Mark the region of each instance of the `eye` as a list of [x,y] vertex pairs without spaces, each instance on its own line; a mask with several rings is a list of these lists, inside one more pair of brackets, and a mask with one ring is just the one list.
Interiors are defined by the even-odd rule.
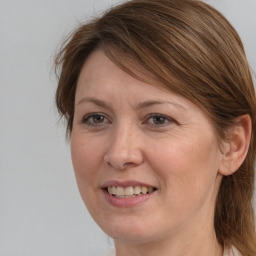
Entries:
[[150,125],[157,126],[162,126],[167,125],[171,123],[176,122],[171,118],[161,114],[152,114],[148,117],[147,121]]
[[111,122],[102,114],[100,113],[92,113],[87,115],[82,119],[82,123],[90,126],[96,126],[100,125]]

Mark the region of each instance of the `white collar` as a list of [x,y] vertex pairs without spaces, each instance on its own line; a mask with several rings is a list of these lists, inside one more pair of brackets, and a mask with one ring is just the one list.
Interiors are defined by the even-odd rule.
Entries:
[[231,248],[224,247],[224,252],[223,256],[240,256],[240,254],[236,248],[232,246]]
[[[233,247],[230,248],[224,247],[224,251],[223,256],[240,256],[240,255],[237,249]],[[114,250],[110,252],[107,256],[115,256],[115,252]]]

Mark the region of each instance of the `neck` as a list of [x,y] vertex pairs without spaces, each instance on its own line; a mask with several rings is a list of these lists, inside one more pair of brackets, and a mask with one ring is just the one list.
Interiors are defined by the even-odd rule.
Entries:
[[154,238],[147,237],[143,238],[139,241],[115,240],[115,244],[117,256],[153,256],[157,255],[166,256],[199,256],[223,256],[223,250],[222,246],[218,243],[216,235],[214,228],[214,210],[209,205],[205,205],[206,209],[208,209],[208,214],[203,214],[206,212],[202,210],[202,214],[198,214],[193,218],[189,220],[186,224],[172,232],[172,234],[162,236],[163,234],[156,235]]
[[154,237],[143,237],[137,241],[115,239],[116,256],[153,256],[157,255],[166,256],[207,256],[223,256],[223,247],[218,243],[214,227],[214,214],[215,204],[212,203],[217,196],[218,186],[209,201],[208,201],[202,206],[201,211],[197,212],[188,220],[170,234],[154,234]]
[[135,243],[129,243],[122,241],[115,241],[116,252],[116,256],[156,256],[154,255],[168,256],[172,255],[173,256],[223,256],[223,247],[218,243],[214,230],[213,232],[199,236],[200,235],[189,236],[189,238],[185,237],[185,236],[167,239],[164,241],[156,241],[153,243],[148,242],[148,243],[137,244]]

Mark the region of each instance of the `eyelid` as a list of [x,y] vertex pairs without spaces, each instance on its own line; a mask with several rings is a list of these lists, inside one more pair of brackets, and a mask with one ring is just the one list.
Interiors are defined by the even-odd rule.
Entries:
[[[158,113],[152,113],[147,115],[142,123],[142,124],[147,125],[154,127],[159,127],[159,128],[167,126],[172,124],[175,123],[177,124],[177,121],[174,119],[166,115]],[[108,124],[112,122],[110,118],[105,114],[101,112],[93,112],[87,114],[82,118],[81,123],[82,124],[89,126],[102,126]],[[149,119],[156,117],[164,118],[166,122],[157,124],[158,123],[151,123],[150,124]],[[91,118],[95,117],[98,116],[99,116],[104,118],[103,122],[99,122],[99,123],[88,120]]]
[[153,113],[148,115],[147,114],[146,121],[143,122],[148,122],[149,119],[155,117],[160,117],[165,118],[168,122],[169,123],[159,124],[149,124],[156,127],[161,127],[169,125],[172,123],[176,123],[178,122],[174,119],[166,115],[157,113]]
[[[109,117],[105,114],[100,112],[94,112],[87,114],[82,118],[81,123],[89,126],[100,126],[104,124],[109,123],[111,122]],[[107,121],[108,122],[96,123],[88,122],[89,118],[92,118],[96,116],[100,116],[104,117]]]

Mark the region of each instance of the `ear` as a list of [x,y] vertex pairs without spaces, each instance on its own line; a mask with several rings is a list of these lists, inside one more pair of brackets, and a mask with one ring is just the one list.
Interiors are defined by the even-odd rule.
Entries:
[[231,175],[232,174],[239,169],[243,162],[246,157],[248,150],[250,142],[251,134],[251,117],[247,114],[241,116],[236,119],[236,125],[228,129],[228,141],[224,143],[223,156],[221,164],[219,169],[219,173],[225,176]]

